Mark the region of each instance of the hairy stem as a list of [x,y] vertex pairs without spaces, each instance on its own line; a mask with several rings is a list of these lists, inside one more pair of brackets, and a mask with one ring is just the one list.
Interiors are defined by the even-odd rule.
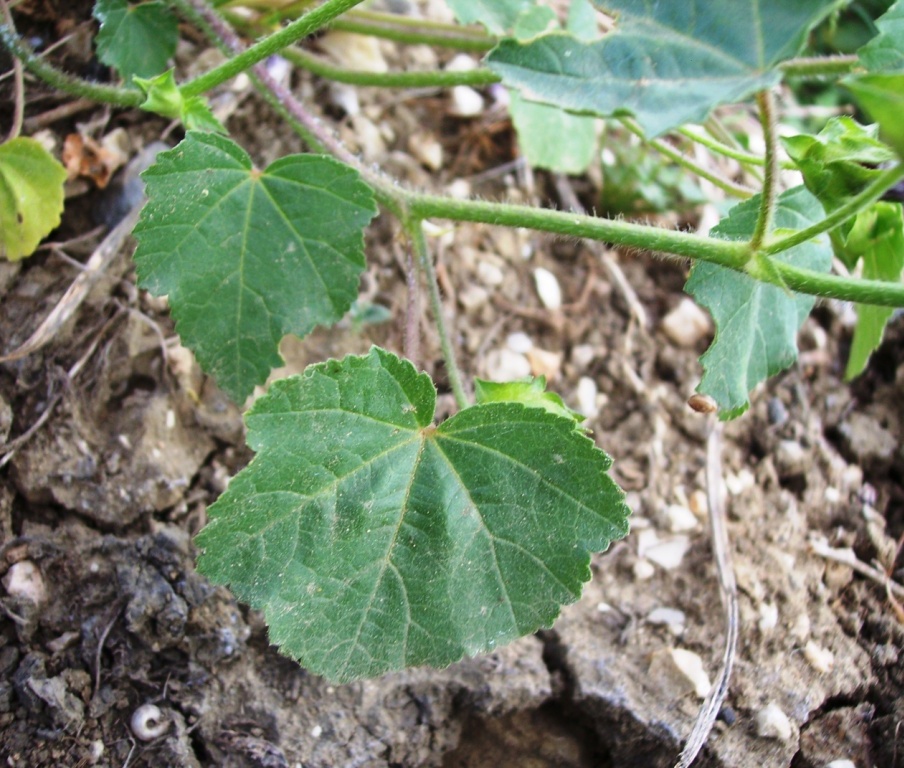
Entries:
[[502,79],[490,70],[482,68],[466,71],[436,71],[377,73],[355,70],[350,70],[335,66],[316,56],[311,55],[293,46],[283,51],[282,55],[292,63],[321,77],[338,82],[361,86],[408,88],[452,87],[462,85],[478,87],[498,82]]
[[844,277],[838,275],[821,273],[801,268],[776,260],[771,260],[771,264],[787,287],[796,292],[826,298],[833,298],[865,304],[898,308],[904,307],[904,283]]
[[739,270],[747,263],[750,251],[747,243],[706,237],[687,232],[664,229],[642,224],[600,218],[575,213],[518,205],[472,200],[462,200],[432,195],[406,193],[407,208],[418,218],[439,218],[514,227],[523,227],[573,237],[584,238],[706,261]]
[[773,227],[777,195],[779,169],[778,167],[775,104],[772,92],[767,89],[757,93],[756,99],[759,108],[765,143],[765,173],[759,211],[753,235],[750,243],[752,250],[758,250]]
[[431,45],[441,48],[453,48],[460,51],[468,51],[474,53],[484,53],[492,48],[497,42],[494,38],[460,34],[456,32],[443,33],[422,31],[417,29],[387,24],[379,24],[369,21],[347,18],[333,21],[329,28],[347,32],[355,32],[360,35],[368,35],[411,45]]
[[144,95],[138,90],[98,84],[71,75],[58,70],[47,62],[40,56],[16,34],[10,24],[3,22],[0,26],[0,41],[13,57],[21,62],[24,68],[55,89],[79,98],[84,98],[121,107],[131,108],[139,107],[144,100]]
[[630,131],[636,135],[646,144],[685,169],[706,180],[730,195],[744,199],[752,197],[754,193],[751,189],[719,176],[661,140],[648,138],[640,126],[631,118],[622,118],[621,122]]
[[[323,4],[305,14],[284,28],[236,54],[219,66],[182,85],[180,89],[185,98],[200,95],[229,80],[252,66],[281,51],[288,46],[322,28],[337,17],[363,0],[327,0]],[[192,0],[193,4],[201,0]]]
[[815,78],[840,77],[850,73],[856,68],[860,58],[856,55],[838,55],[836,56],[810,57],[803,57],[787,60],[778,66],[786,78]]
[[454,347],[445,320],[444,309],[434,266],[426,241],[423,229],[423,221],[419,218],[412,217],[401,220],[408,235],[420,265],[427,279],[429,297],[451,388],[459,409],[468,407],[469,401],[463,386],[461,374],[456,361]]

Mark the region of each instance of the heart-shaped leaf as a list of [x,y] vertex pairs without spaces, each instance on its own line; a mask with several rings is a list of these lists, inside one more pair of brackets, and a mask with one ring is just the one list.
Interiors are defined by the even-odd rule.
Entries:
[[213,133],[190,132],[177,147],[158,156],[157,163],[145,172],[148,200],[135,231],[139,243],[135,256],[141,286],[157,295],[167,294],[182,339],[223,389],[240,402],[282,362],[277,347],[285,334],[305,335],[317,325],[337,322],[356,299],[359,277],[364,267],[363,230],[376,212],[372,191],[349,166],[324,156],[292,155],[279,159],[262,172],[253,168],[247,153],[227,138]]
[[369,354],[309,367],[302,376],[276,381],[247,414],[248,442],[258,453],[209,511],[211,521],[196,540],[203,549],[198,568],[214,580],[229,585],[239,598],[264,611],[272,641],[310,670],[341,682],[420,664],[444,665],[551,625],[563,604],[575,601],[590,576],[589,555],[627,533],[627,512],[622,493],[606,474],[611,460],[579,430],[574,420],[521,404],[496,402],[467,408],[438,426],[432,424],[436,395],[430,378],[388,352],[375,348]]

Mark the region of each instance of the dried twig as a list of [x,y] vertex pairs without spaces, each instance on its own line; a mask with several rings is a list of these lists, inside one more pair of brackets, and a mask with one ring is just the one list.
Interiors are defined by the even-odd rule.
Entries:
[[832,548],[828,543],[821,539],[812,539],[809,544],[811,551],[815,554],[826,559],[846,565],[856,572],[872,580],[887,589],[889,594],[904,598],[904,587],[891,579],[889,575],[883,571],[867,564],[858,559],[852,548]]
[[708,433],[707,446],[706,476],[710,526],[721,596],[726,613],[726,636],[721,669],[715,682],[698,714],[694,727],[680,756],[675,768],[688,768],[696,758],[705,743],[727,695],[739,634],[739,610],[737,588],[731,561],[730,544],[727,531],[721,463],[722,424],[717,421]]
[[137,222],[141,205],[136,205],[129,213],[104,239],[91,256],[83,269],[51,312],[34,333],[19,348],[0,358],[0,363],[11,362],[22,358],[36,351],[51,341],[63,325],[75,312],[87,296],[93,286],[119,252],[124,242]]

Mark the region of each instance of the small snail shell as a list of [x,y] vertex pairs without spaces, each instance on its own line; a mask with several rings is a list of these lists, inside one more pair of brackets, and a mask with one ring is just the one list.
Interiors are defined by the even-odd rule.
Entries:
[[152,704],[145,704],[140,706],[133,712],[130,722],[131,730],[135,737],[143,741],[151,741],[161,736],[169,729],[170,721],[164,717],[160,708]]

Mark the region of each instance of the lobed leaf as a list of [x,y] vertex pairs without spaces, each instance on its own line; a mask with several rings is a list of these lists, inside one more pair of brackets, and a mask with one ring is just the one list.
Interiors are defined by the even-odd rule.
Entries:
[[0,255],[11,261],[19,260],[32,254],[42,239],[59,225],[64,205],[64,185],[67,171],[35,138],[18,137],[0,145]]
[[[712,314],[716,328],[715,339],[700,361],[705,371],[697,391],[713,398],[720,408],[720,419],[730,419],[742,414],[749,406],[748,393],[761,382],[793,364],[797,358],[797,332],[813,307],[815,297],[796,294],[775,285],[758,281],[748,275],[709,263],[695,262],[684,290]],[[783,193],[776,203],[775,228],[788,231],[804,229],[822,219],[824,215],[819,201],[802,186]],[[728,217],[712,230],[713,235],[734,240],[747,240],[754,234],[760,201],[758,195],[732,208]],[[832,253],[827,236],[823,236],[790,249],[772,258],[804,268],[827,272],[831,265]]]
[[265,613],[272,641],[310,670],[340,682],[421,664],[443,665],[492,648],[551,624],[563,604],[575,601],[590,576],[589,555],[627,533],[627,510],[620,491],[606,473],[612,461],[576,428],[574,420],[515,403],[491,403],[466,409],[436,427],[432,423],[436,393],[429,378],[392,354],[374,347],[368,355],[310,366],[302,376],[277,381],[247,414],[248,442],[258,453],[210,510],[210,522],[196,540],[203,550],[198,567],[213,580],[230,585],[237,596]]
[[178,41],[178,22],[165,3],[154,0],[137,4],[130,3],[125,0],[97,0],[93,14],[100,24],[100,30],[95,41],[98,58],[105,64],[114,67],[125,80],[129,81],[133,76],[148,77],[159,74],[165,70],[169,61],[175,54]]
[[871,72],[904,72],[904,0],[898,0],[875,22],[879,32],[872,40],[858,50],[858,57],[865,68]]
[[596,0],[597,5],[618,15],[618,29],[601,39],[587,44],[566,33],[553,33],[525,42],[504,39],[487,57],[488,66],[502,76],[504,84],[519,89],[526,99],[555,105],[579,113],[607,116],[633,115],[649,135],[657,135],[686,122],[702,122],[715,105],[740,101],[757,91],[775,85],[781,78],[777,65],[801,52],[810,30],[841,3],[822,0],[732,0],[716,3],[693,0],[671,3],[648,0]]
[[353,169],[331,158],[312,155],[291,155],[278,160],[263,171],[255,170],[244,150],[224,136],[190,131],[177,147],[158,156],[157,163],[145,172],[148,200],[135,231],[138,244],[135,255],[140,285],[156,295],[168,294],[178,333],[221,387],[240,403],[282,362],[277,346],[285,334],[305,335],[318,325],[337,322],[356,299],[359,277],[364,268],[363,229],[377,212],[372,192]]

